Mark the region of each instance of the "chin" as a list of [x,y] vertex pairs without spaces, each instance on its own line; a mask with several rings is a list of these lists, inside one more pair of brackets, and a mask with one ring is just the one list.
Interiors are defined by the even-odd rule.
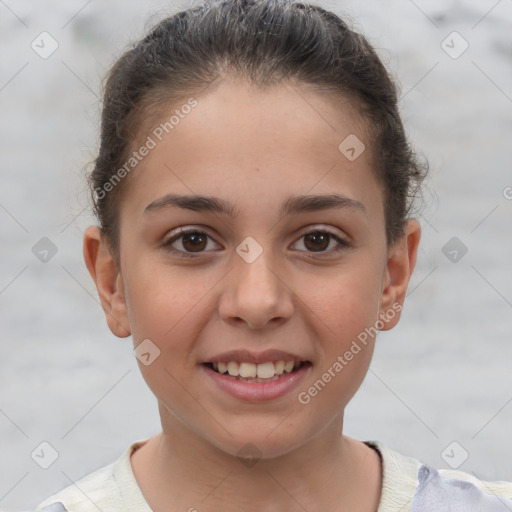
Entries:
[[267,427],[259,436],[254,429],[247,428],[243,433],[231,432],[233,437],[228,436],[223,440],[209,440],[213,445],[223,452],[231,456],[240,458],[242,462],[249,466],[260,460],[269,460],[284,456],[299,448],[302,444],[297,432],[292,433],[288,431],[283,431],[280,435],[276,433],[271,433],[267,423]]

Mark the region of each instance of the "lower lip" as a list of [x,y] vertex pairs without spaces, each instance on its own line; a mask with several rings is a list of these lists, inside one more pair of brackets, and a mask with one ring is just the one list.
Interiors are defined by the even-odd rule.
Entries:
[[250,401],[264,401],[278,398],[287,394],[301,382],[310,370],[312,364],[305,364],[293,373],[283,373],[278,380],[270,382],[246,382],[234,379],[214,371],[203,363],[201,366],[204,372],[224,391],[239,399]]

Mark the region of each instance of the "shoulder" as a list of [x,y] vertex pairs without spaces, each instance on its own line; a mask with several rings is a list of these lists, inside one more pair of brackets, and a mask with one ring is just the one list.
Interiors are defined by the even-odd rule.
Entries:
[[383,481],[382,492],[378,512],[406,511],[413,512],[448,512],[452,510],[457,510],[461,512],[486,512],[501,511],[509,507],[512,511],[512,482],[499,481],[495,482],[484,481],[466,472],[446,469],[436,469],[416,459],[403,455],[388,448],[378,441],[369,441],[365,443],[380,452],[383,468]]
[[105,507],[107,501],[114,501],[118,490],[114,480],[113,469],[114,464],[110,464],[90,474],[51,496],[38,505],[34,512],[87,512],[95,505],[101,510],[110,510]]
[[483,481],[474,476],[464,472],[442,469],[438,470],[423,464],[418,475],[419,484],[411,506],[411,512],[420,512],[430,510],[435,510],[441,512],[449,512],[456,507],[462,511],[473,512],[498,512],[512,509],[512,482],[497,481],[495,482]]
[[118,460],[97,470],[49,497],[37,506],[34,512],[87,512],[100,510],[104,512],[119,512],[130,509],[135,505],[138,512],[144,512],[150,510],[147,504],[144,500],[135,480],[132,470],[130,460],[131,453],[145,442],[135,442],[127,448]]

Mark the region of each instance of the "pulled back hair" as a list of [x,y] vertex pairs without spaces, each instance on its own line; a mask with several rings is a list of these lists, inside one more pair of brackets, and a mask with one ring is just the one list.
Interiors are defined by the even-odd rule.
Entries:
[[145,38],[121,56],[111,69],[106,79],[101,125],[100,150],[88,179],[95,214],[115,260],[119,264],[119,203],[127,178],[105,193],[107,183],[126,160],[143,127],[163,113],[172,104],[220,84],[225,78],[238,76],[261,88],[285,82],[329,92],[335,97],[350,99],[357,107],[367,129],[372,157],[372,167],[383,191],[387,244],[391,245],[400,237],[421,183],[428,170],[428,164],[421,162],[407,140],[399,113],[397,87],[369,42],[360,34],[350,29],[340,17],[318,6],[286,0],[212,0],[201,5],[175,14],[159,22]]

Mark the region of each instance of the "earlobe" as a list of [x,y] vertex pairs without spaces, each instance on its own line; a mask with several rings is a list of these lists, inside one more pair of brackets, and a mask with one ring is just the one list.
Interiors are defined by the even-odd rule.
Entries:
[[91,276],[96,284],[101,304],[106,316],[107,323],[112,333],[118,337],[122,338],[130,336],[131,332],[124,293],[122,280],[122,276],[114,260],[98,226],[89,226],[84,233],[83,250],[84,260]]
[[421,229],[419,223],[414,219],[409,219],[404,229],[404,234],[389,250],[386,270],[385,274],[381,299],[380,316],[385,326],[380,330],[388,330],[394,327],[398,323],[405,298],[408,284],[416,263],[417,254],[421,235]]

